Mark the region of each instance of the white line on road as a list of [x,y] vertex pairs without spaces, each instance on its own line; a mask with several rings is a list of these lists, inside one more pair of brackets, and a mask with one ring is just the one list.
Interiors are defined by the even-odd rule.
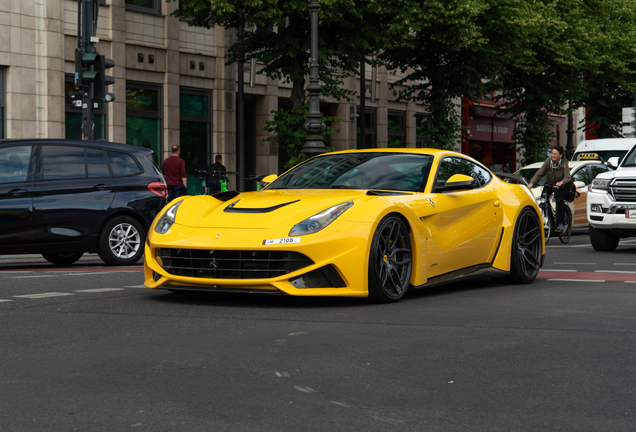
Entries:
[[620,265],[618,266],[622,265],[631,266],[636,266],[636,263],[614,263],[614,265]]
[[49,297],[66,296],[70,296],[75,295],[71,293],[55,292],[50,292],[48,293],[44,293],[36,294],[24,295],[14,296],[12,297],[29,298],[42,298]]
[[577,272],[577,270],[569,269],[541,269],[541,271],[546,271],[563,272]]
[[556,262],[553,264],[562,265],[596,265],[596,263],[589,263],[571,262]]
[[136,285],[134,286],[127,286],[124,288],[147,288],[143,285]]
[[0,299],[0,302],[10,302],[14,300],[4,299]]
[[51,277],[51,275],[36,275],[34,276],[22,276],[8,277],[11,278],[17,279],[28,278],[40,278]]
[[551,279],[546,279],[549,281],[559,281],[578,282],[605,282],[605,280],[595,280],[571,279],[560,279],[555,278]]
[[605,273],[613,273],[630,274],[636,274],[636,271],[621,271],[603,270],[597,270],[594,272]]
[[83,292],[87,293],[96,292],[100,292],[117,291],[121,291],[125,289],[123,288],[95,288],[97,289],[92,289],[76,290],[73,292]]

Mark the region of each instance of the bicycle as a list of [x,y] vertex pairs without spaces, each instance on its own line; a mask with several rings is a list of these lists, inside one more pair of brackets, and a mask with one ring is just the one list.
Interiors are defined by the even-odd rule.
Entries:
[[195,170],[195,172],[203,176],[202,180],[210,176],[214,176],[218,178],[220,182],[221,188],[221,192],[227,192],[227,183],[229,183],[228,174],[239,174],[238,172],[230,171],[226,171],[210,172],[203,170]]
[[556,201],[553,193],[548,201],[549,188],[551,187],[554,191],[560,187],[549,184],[545,184],[537,186],[543,186],[543,190],[538,200],[538,205],[540,209],[544,228],[545,244],[547,245],[551,237],[552,233],[558,234],[560,240],[563,244],[567,244],[571,240],[572,224],[572,213],[570,207],[564,202],[564,223],[565,229],[560,232],[556,232]]

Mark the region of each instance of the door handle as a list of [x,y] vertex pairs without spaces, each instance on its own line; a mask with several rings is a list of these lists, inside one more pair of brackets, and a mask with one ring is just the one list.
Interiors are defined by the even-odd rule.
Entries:
[[14,196],[18,196],[28,192],[28,190],[24,189],[14,189],[6,193],[9,195]]
[[112,186],[110,185],[102,184],[98,184],[93,187],[95,189],[102,190],[106,190],[112,188]]
[[497,207],[501,207],[501,202],[499,200],[495,200],[493,203],[494,206]]

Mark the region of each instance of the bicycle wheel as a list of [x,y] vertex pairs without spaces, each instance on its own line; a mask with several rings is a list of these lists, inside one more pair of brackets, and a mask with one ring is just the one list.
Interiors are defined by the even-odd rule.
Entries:
[[540,204],[541,216],[541,220],[543,224],[545,243],[547,245],[549,241],[551,234],[552,229],[551,216],[545,204]]
[[566,244],[570,241],[571,237],[572,227],[572,220],[570,207],[566,205],[564,209],[564,221],[565,229],[559,234],[559,238],[562,243]]

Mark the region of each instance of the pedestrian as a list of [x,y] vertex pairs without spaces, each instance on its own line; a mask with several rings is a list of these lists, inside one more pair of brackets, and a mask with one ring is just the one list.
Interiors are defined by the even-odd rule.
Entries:
[[555,145],[551,151],[551,155],[543,164],[535,174],[528,185],[531,189],[541,177],[545,175],[546,179],[546,183],[558,187],[555,191],[553,187],[549,187],[547,198],[549,199],[552,193],[555,193],[556,204],[557,232],[561,232],[565,230],[564,221],[565,206],[564,199],[568,185],[571,180],[569,165],[564,153],[564,148],[560,145]]
[[210,174],[206,176],[206,186],[208,194],[213,195],[221,192],[221,179],[225,178],[226,172],[226,167],[222,163],[222,155],[215,155],[215,163],[209,166],[206,170]]
[[163,165],[163,172],[168,188],[168,202],[178,197],[186,195],[187,181],[187,177],[185,165],[185,161],[179,157],[180,153],[180,148],[177,144],[172,147],[172,155],[164,160]]

